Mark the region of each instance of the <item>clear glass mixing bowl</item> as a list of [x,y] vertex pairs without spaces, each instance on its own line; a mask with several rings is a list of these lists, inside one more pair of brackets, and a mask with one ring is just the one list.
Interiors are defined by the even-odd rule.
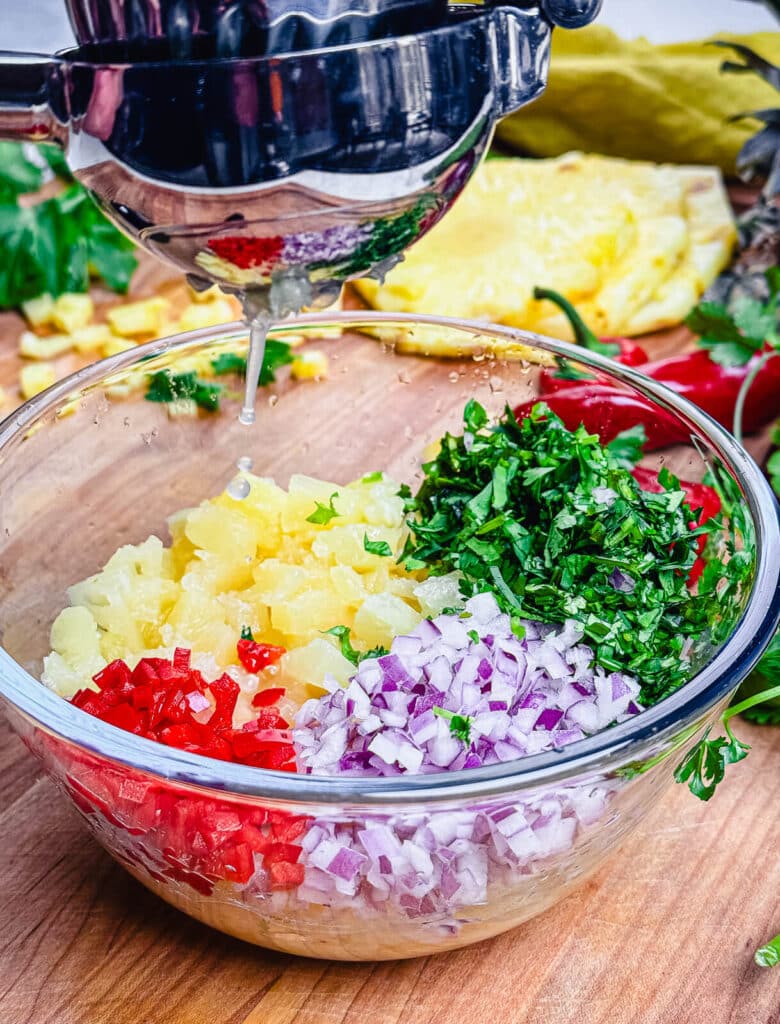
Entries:
[[[29,402],[0,425],[1,693],[10,721],[105,849],[146,886],[196,919],[259,945],[303,955],[351,960],[403,958],[459,947],[514,927],[553,904],[595,871],[672,782],[673,767],[718,714],[758,658],[777,623],[780,538],[775,501],[757,466],[727,433],[705,415],[638,373],[567,345],[513,330],[425,318],[353,313],[331,318],[303,317],[275,329],[274,337],[300,340],[325,352],[331,362],[326,380],[294,380],[286,367],[259,395],[257,423],[251,430],[237,423],[238,381],[219,412],[180,417],[143,398],[142,376],[246,345],[244,327],[206,330],[133,349],[81,371]],[[251,455],[257,472],[285,485],[294,471],[344,483],[380,468],[414,487],[423,449],[446,431],[461,432],[464,403],[473,396],[494,415],[539,393],[539,363],[565,355],[577,368],[608,374],[614,383],[653,402],[661,415],[671,416],[688,440],[644,457],[646,467],[670,466],[684,479],[700,480],[708,467],[729,476],[742,492],[747,522],[744,541],[755,551],[753,582],[738,599],[726,641],[700,652],[696,675],[674,695],[636,718],[560,750],[493,767],[460,772],[375,779],[314,777],[255,769],[199,757],[120,731],[75,708],[38,682],[53,619],[66,602],[66,587],[98,570],[118,546],[165,533],[166,516],[219,492],[233,476],[237,455]],[[358,845],[369,828],[395,846],[378,873],[363,870],[324,893],[309,862],[312,836],[345,836]],[[266,869],[281,844],[302,846],[303,886],[274,889]],[[402,351],[427,348],[445,338],[451,358],[422,358]],[[447,865],[458,861],[457,886]]]

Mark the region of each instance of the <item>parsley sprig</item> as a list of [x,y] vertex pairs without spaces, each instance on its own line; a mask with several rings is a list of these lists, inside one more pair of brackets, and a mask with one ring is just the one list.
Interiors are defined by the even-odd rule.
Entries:
[[379,658],[389,653],[387,649],[381,646],[377,646],[365,652],[358,651],[352,645],[350,636],[351,632],[350,628],[345,625],[339,625],[324,631],[326,635],[333,635],[339,640],[341,652],[346,659],[356,666],[362,661],[369,658]]
[[338,491],[331,494],[327,505],[315,500],[315,510],[306,519],[307,522],[318,525],[326,525],[333,519],[341,516],[341,513],[335,508],[334,501],[338,496]]
[[432,711],[435,716],[448,720],[451,734],[456,738],[460,740],[466,745],[470,744],[471,718],[467,716],[461,715],[439,706],[433,706]]
[[754,364],[743,382],[735,404],[733,432],[738,441],[742,441],[742,421],[745,402],[755,380],[769,360],[780,354],[780,268],[776,266],[765,271],[768,295],[766,302],[751,296],[741,296],[729,306],[713,301],[704,301],[694,308],[684,322],[699,337],[698,344],[709,351],[710,359],[724,367],[744,366],[757,356]]
[[[662,493],[643,492],[624,463],[582,427],[570,432],[543,403],[519,424],[508,407],[497,425],[489,427],[486,411],[472,400],[465,409],[463,436],[445,435],[436,458],[423,466],[424,480],[416,496],[404,490],[411,534],[400,559],[408,566],[426,566],[435,573],[461,572],[464,597],[491,590],[502,609],[512,615],[548,622],[577,621],[601,666],[634,674],[642,683],[641,701],[650,706],[678,688],[691,672],[682,655],[689,636],[703,643],[717,638],[734,623],[725,614],[753,560],[730,553],[727,565],[713,551],[695,594],[688,588],[688,574],[697,556],[697,537],[721,529],[717,519],[691,530],[693,514],[675,477],[663,469],[659,475]],[[616,568],[636,581],[631,594],[617,590],[609,579]]]

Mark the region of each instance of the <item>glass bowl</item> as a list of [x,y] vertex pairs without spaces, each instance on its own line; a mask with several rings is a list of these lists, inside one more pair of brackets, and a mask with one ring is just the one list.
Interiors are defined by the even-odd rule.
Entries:
[[[0,425],[0,557],[2,561],[0,693],[12,724],[106,850],[148,888],[188,914],[225,932],[265,947],[308,956],[352,960],[405,958],[460,947],[510,929],[555,903],[599,868],[672,783],[674,768],[720,712],[757,660],[777,624],[780,535],[774,498],[757,466],[731,436],[703,413],[637,372],[571,346],[511,329],[436,319],[355,312],[332,317],[303,316],[275,329],[272,336],[319,349],[330,361],[325,379],[295,380],[286,366],[257,397],[257,423],[250,429],[237,423],[240,396],[227,389],[219,412],[172,416],[167,406],[144,400],[143,377],[163,369],[181,370],[246,346],[246,328],[209,329],[139,347],[86,368],[28,402]],[[448,773],[387,778],[319,777],[260,770],[192,755],[121,731],[84,713],[39,683],[51,623],[66,601],[67,586],[97,571],[120,545],[164,534],[167,515],[221,492],[234,475],[237,456],[251,455],[256,472],[285,486],[292,472],[345,482],[381,469],[414,486],[424,449],[448,430],[460,433],[465,402],[474,397],[493,415],[540,394],[540,366],[558,358],[584,372],[605,374],[628,394],[641,394],[676,432],[678,443],[644,455],[645,468],[670,467],[684,479],[699,481],[707,470],[732,484],[745,515],[740,544],[754,553],[752,577],[731,608],[723,639],[700,646],[692,679],[672,696],[628,721],[561,749],[494,766]],[[385,847],[376,860],[358,856],[351,877],[323,882],[313,851],[324,836],[363,851],[367,842]],[[272,883],[271,863],[286,856],[302,866],[303,882]],[[446,343],[450,358],[421,358],[408,352],[427,350]]]

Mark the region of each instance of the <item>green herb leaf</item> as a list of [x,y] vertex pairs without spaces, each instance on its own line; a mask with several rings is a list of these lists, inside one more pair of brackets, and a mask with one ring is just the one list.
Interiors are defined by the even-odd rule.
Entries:
[[194,371],[175,374],[166,369],[150,375],[149,382],[145,396],[146,400],[161,403],[169,403],[182,399],[193,399],[198,407],[210,412],[218,411],[222,389],[221,385],[213,384],[201,380]]
[[319,502],[315,502],[316,509],[311,515],[306,518],[306,522],[319,525],[326,525],[333,519],[342,515],[335,508],[334,503],[334,499],[338,496],[338,492],[334,492],[330,497],[328,505],[324,505]]
[[[732,627],[738,610],[737,593],[752,570],[752,546],[728,553],[727,559],[714,546],[695,594],[687,586],[688,575],[698,555],[699,531],[689,529],[694,516],[685,503],[685,494],[672,474],[660,473],[661,493],[642,491],[628,467],[642,439],[638,430],[619,439],[619,458],[582,427],[572,432],[542,403],[519,423],[509,408],[494,426],[488,428],[486,411],[471,401],[464,416],[464,436],[445,435],[436,458],[423,467],[424,480],[415,496],[405,498],[410,536],[402,555],[403,564],[425,565],[434,575],[458,571],[464,598],[490,590],[503,610],[512,616],[554,623],[574,619],[592,644],[596,661],[612,672],[618,667],[642,680],[641,703],[652,705],[678,688],[686,678],[689,637],[698,643]],[[610,580],[616,567],[636,581],[631,594],[617,591]],[[713,520],[702,530],[713,533],[719,525]],[[610,503],[603,500],[605,490],[616,496]]]
[[344,657],[356,666],[362,661],[371,658],[378,658],[387,654],[388,650],[381,646],[377,646],[365,652],[359,652],[352,645],[350,637],[350,628],[344,625],[339,625],[323,632],[328,635],[333,635],[339,639],[341,652]]
[[382,557],[392,557],[392,550],[389,544],[385,541],[371,541],[364,532],[363,541],[363,546],[365,551],[374,555]]
[[383,473],[380,471],[377,471],[367,474],[362,477],[360,482],[363,484],[369,484],[379,482],[383,479]]
[[643,453],[643,447],[647,439],[646,431],[642,424],[638,424],[621,432],[607,445],[607,449],[621,467],[630,470],[640,461]]
[[253,632],[250,626],[244,626],[241,627],[240,637],[242,640],[246,640],[253,641],[254,639]]
[[754,957],[756,964],[761,967],[773,967],[780,963],[780,934],[769,942],[757,950]]
[[469,717],[460,715],[439,706],[434,706],[432,710],[435,716],[449,720],[450,733],[465,744],[470,744],[471,720]]
[[11,142],[0,142],[0,202],[7,202],[15,199],[18,195],[33,192],[41,187],[43,180],[42,172],[40,168],[28,160],[21,145]]
[[233,374],[240,376],[244,376],[246,372],[246,358],[235,353],[226,352],[220,354],[211,360],[211,366],[214,374],[219,376]]
[[772,297],[765,303],[748,296],[739,298],[730,309],[721,303],[705,301],[699,304],[686,318],[685,323],[693,332],[699,335],[699,346],[708,350],[713,361],[724,366],[744,365],[768,343],[777,346],[778,297],[772,285],[772,276],[766,275]]

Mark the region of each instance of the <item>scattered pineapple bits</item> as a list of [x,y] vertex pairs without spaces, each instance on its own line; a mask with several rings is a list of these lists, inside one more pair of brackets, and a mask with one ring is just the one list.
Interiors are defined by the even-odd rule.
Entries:
[[22,357],[35,360],[51,360],[73,349],[74,342],[72,336],[65,334],[50,335],[42,338],[31,331],[24,331],[19,342],[19,352]]
[[33,327],[38,327],[45,326],[51,323],[51,319],[54,309],[54,298],[47,293],[22,303],[22,311],[29,324]]
[[69,334],[88,325],[93,318],[95,310],[92,298],[87,294],[75,294],[67,293],[62,295],[55,300],[50,322],[57,328]]
[[152,298],[115,306],[107,312],[107,320],[114,333],[124,337],[136,337],[144,335],[156,335],[167,320],[167,316],[170,310],[170,301],[160,296],[156,296]]
[[[402,500],[392,479],[373,476],[346,486],[294,474],[286,492],[269,479],[244,474],[251,492],[241,501],[227,493],[170,517],[168,524],[173,543],[168,548],[154,535],[139,545],[119,548],[101,572],[69,589],[70,605],[56,619],[51,634],[52,653],[45,661],[44,680],[65,697],[90,684],[91,677],[111,659],[122,658],[134,665],[140,658],[183,645],[221,670],[237,664],[236,642],[243,626],[250,626],[257,641],[283,645],[287,650],[279,665],[279,685],[286,685],[291,699],[305,700],[329,673],[345,684],[355,668],[342,654],[337,638],[323,632],[341,624],[350,627],[353,646],[363,650],[390,643],[394,636],[412,630],[429,610],[429,583],[395,563],[406,537]],[[366,542],[386,542],[392,554],[385,556],[366,551]]]
[[103,347],[112,341],[116,337],[107,324],[91,324],[73,332],[73,345],[76,352],[83,354],[102,353]]
[[226,297],[218,297],[207,302],[201,301],[191,303],[184,311],[175,327],[175,332],[182,332],[226,324],[236,319],[233,304]]
[[329,364],[328,357],[321,350],[312,349],[298,353],[293,360],[290,371],[293,378],[300,380],[314,380],[326,378],[328,374]]
[[36,362],[24,366],[20,373],[20,384],[19,388],[22,398],[26,400],[31,398],[53,385],[57,379],[54,366],[50,363],[44,362]]

